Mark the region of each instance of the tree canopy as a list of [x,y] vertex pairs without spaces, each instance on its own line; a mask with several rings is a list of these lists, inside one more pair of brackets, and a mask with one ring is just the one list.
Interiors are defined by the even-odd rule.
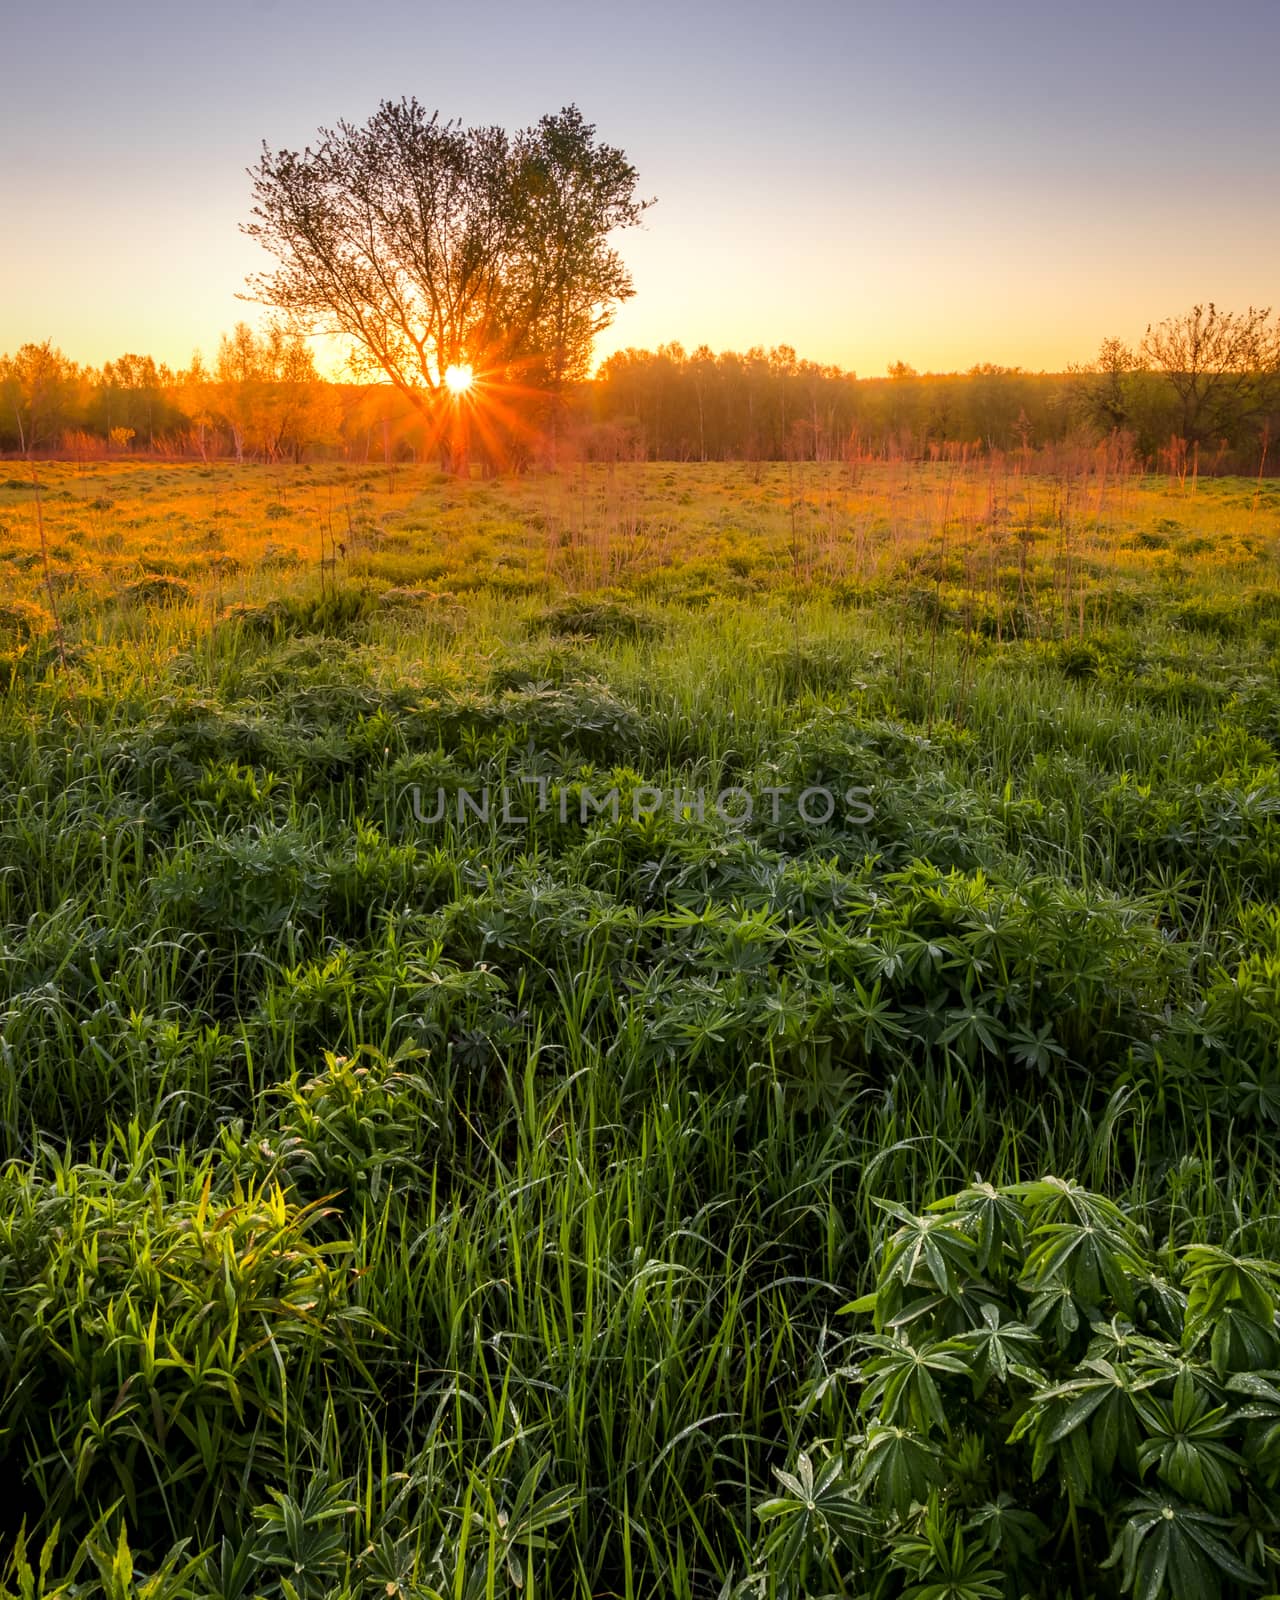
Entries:
[[593,339],[633,290],[628,270],[609,241],[615,230],[635,225],[649,202],[637,198],[637,172],[621,150],[601,142],[575,105],[512,135],[497,126],[469,128],[428,113],[416,99],[383,102],[367,123],[320,130],[316,145],[299,152],[266,148],[254,169],[253,220],[244,226],[279,262],[275,270],[250,280],[253,294],[307,332],[334,332],[350,340],[358,370],[386,377],[422,411],[432,412],[449,366],[466,363],[479,375],[536,391],[552,390],[586,373]]

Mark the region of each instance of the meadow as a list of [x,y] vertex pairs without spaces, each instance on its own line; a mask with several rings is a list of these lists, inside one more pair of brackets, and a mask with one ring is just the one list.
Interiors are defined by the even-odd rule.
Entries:
[[[505,480],[460,481],[404,464],[267,467],[124,459],[0,466],[0,1595],[213,1600],[550,1596],[1200,1597],[1274,1592],[1280,1575],[1280,491],[1269,479],[1138,477],[1105,450],[949,463],[595,464]],[[838,797],[829,819],[809,822],[791,802],[807,789]],[[455,805],[503,789],[546,806]]]

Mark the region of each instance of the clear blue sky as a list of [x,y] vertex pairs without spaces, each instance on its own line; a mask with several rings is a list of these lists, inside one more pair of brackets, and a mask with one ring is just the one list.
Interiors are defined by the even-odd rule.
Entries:
[[1089,356],[1105,333],[1137,338],[1147,323],[1207,298],[1232,307],[1280,303],[1280,0],[1221,0],[1213,8],[1147,0],[1007,0],[710,4],[514,3],[456,4],[314,0],[116,0],[115,4],[0,0],[0,350],[50,336],[71,355],[96,362],[132,348],[181,364],[246,314],[234,296],[261,259],[237,228],[249,210],[248,168],[261,144],[302,146],[320,124],[366,117],[381,98],[412,94],[444,115],[517,127],[572,100],[638,165],[644,191],[659,198],[642,231],[621,236],[638,292],[598,347],[705,341],[718,348],[790,342],[803,354],[873,373],[897,358],[942,370],[986,360],[1052,367]]

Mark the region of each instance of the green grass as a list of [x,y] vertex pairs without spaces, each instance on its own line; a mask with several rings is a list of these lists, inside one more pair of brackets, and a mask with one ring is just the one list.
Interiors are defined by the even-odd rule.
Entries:
[[[1177,501],[1160,485],[1080,486],[1077,513],[1024,568],[974,512],[992,486],[885,468],[885,482],[842,484],[838,504],[776,470],[657,469],[643,478],[360,489],[386,501],[380,543],[285,570],[244,556],[296,520],[245,506],[312,504],[317,476],[148,469],[191,519],[204,488],[237,506],[240,575],[131,554],[60,580],[61,654],[40,566],[27,567],[0,650],[0,1513],[7,1594],[716,1596],[754,1571],[773,1592],[903,1594],[906,1569],[825,1568],[807,1589],[768,1556],[775,1473],[848,1425],[812,1405],[813,1381],[857,1360],[864,1329],[841,1309],[877,1285],[891,1201],[913,1213],[975,1179],[1007,1185],[1053,1173],[1104,1195],[1166,1255],[1194,1246],[1280,1258],[1280,706],[1274,516],[1240,486]],[[633,819],[625,796],[728,787],[864,787],[874,816],[814,826],[762,807],[744,828],[715,815]],[[409,793],[511,785],[541,775],[552,804],[526,822],[415,819]],[[131,512],[145,472],[79,486],[89,510],[47,498],[50,541]],[[1125,543],[1169,514],[1209,546],[1177,559]],[[579,794],[618,786],[622,812],[579,821]],[[1024,479],[1004,487],[1027,518],[1058,490]],[[1098,1595],[1120,1593],[1124,1563],[1090,1578]],[[181,580],[186,589],[134,589],[142,572]],[[1275,1559],[1250,1550],[1251,1569],[1276,1584]]]

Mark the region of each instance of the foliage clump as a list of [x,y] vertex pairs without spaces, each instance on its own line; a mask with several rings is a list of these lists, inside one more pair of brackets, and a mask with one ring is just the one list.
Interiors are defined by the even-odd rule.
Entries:
[[176,577],[152,572],[130,582],[121,590],[121,598],[132,605],[158,608],[188,604],[193,598],[193,590],[190,584]]
[[535,631],[597,639],[631,640],[652,638],[661,632],[660,620],[632,604],[622,601],[575,597],[546,608],[534,620]]
[[8,646],[29,644],[40,639],[52,631],[54,626],[53,618],[46,609],[32,602],[17,598],[0,601],[0,645]]
[[756,1511],[770,1528],[759,1549],[762,1569],[781,1594],[825,1594],[834,1573],[879,1595],[1048,1596],[1069,1592],[1192,1600],[1242,1595],[1280,1580],[1280,1372],[1280,1264],[1204,1243],[1154,1249],[1144,1229],[1111,1200],[1069,1182],[1048,1178],[996,1187],[981,1181],[917,1214],[896,1201],[880,1202],[897,1226],[883,1249],[875,1292],[845,1309],[873,1318],[875,1332],[857,1336],[854,1361],[821,1378],[809,1403],[828,1404],[834,1391],[854,1403],[854,1419],[842,1447],[817,1468],[806,1451],[793,1472],[779,1474],[784,1493]]
[[262,603],[236,602],[224,608],[219,624],[226,630],[270,640],[319,635],[333,637],[345,637],[377,612],[377,598],[359,587],[345,587],[316,595],[274,598]]
[[[285,1416],[333,1364],[357,1364],[358,1314],[349,1302],[344,1243],[314,1237],[324,1207],[295,1201],[272,1179],[244,1181],[213,1159],[200,1165],[158,1158],[154,1135],[133,1127],[115,1133],[82,1161],[47,1154],[0,1170],[0,1349],[4,1350],[0,1463],[22,1485],[26,1509],[51,1520],[85,1502],[122,1500],[135,1526],[176,1537],[196,1525],[212,1527],[284,1480]],[[179,1504],[185,1526],[169,1522]]]

